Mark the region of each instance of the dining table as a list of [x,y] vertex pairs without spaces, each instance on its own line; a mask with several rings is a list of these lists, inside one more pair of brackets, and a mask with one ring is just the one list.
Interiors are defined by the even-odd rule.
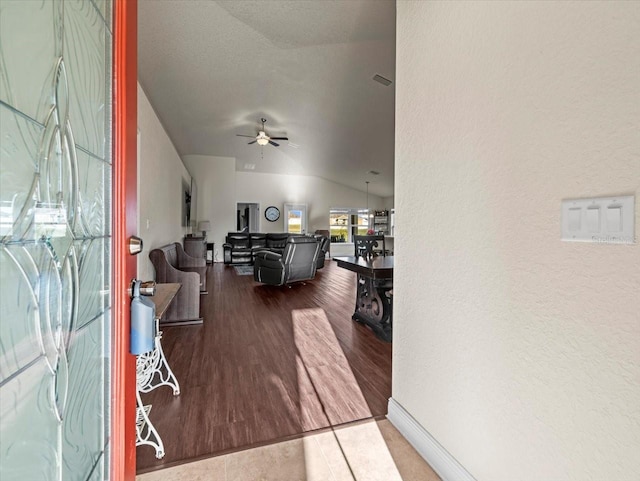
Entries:
[[392,311],[393,289],[393,274],[394,260],[393,256],[376,256],[372,257],[360,256],[333,257],[339,267],[357,273],[356,296],[355,308],[351,319],[365,324],[371,328],[377,337],[387,342],[392,342]]

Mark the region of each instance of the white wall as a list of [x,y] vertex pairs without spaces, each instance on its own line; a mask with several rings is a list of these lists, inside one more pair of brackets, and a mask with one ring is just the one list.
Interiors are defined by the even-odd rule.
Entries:
[[181,242],[188,229],[182,226],[183,179],[190,185],[191,178],[159,120],[140,85],[138,83],[138,128],[139,132],[138,207],[139,217],[138,234],[143,240],[143,251],[137,256],[138,264],[138,278],[145,280],[153,279],[155,273],[148,256],[151,249],[173,242]]
[[390,211],[394,208],[394,197],[392,196],[388,197],[386,197],[382,199],[384,209]]
[[[286,175],[245,172],[236,172],[236,194],[238,202],[255,202],[260,204],[261,213],[260,220],[260,232],[284,232],[284,203],[307,203],[308,232],[313,232],[317,229],[329,229],[329,210],[333,207],[363,207],[367,204],[366,193],[315,176]],[[277,222],[269,222],[264,217],[264,211],[270,204],[280,208],[281,216]],[[369,207],[374,209],[382,207],[382,198],[369,194]]]
[[236,225],[236,219],[235,208],[236,204],[235,187],[235,158],[229,157],[220,157],[200,155],[187,155],[183,157],[185,164],[193,176],[197,187],[197,202],[198,220],[210,220],[212,227],[212,231],[207,233],[208,242],[215,242],[214,250],[218,253],[217,260],[222,261],[224,239],[228,231],[235,231]]
[[[312,232],[318,229],[328,229],[328,216],[330,207],[363,207],[366,203],[366,193],[317,177],[273,174],[249,172],[235,172],[235,158],[198,155],[186,155],[182,159],[195,180],[197,187],[198,220],[206,219],[212,222],[212,231],[208,233],[209,240],[215,241],[215,249],[218,253],[217,259],[222,262],[222,244],[227,233],[236,231],[236,203],[258,203],[260,207],[259,220],[260,224],[258,232],[284,232],[284,203],[306,203],[308,215],[308,231]],[[280,220],[272,223],[264,219],[264,210],[271,205],[277,206],[281,212]],[[369,194],[369,204],[372,209],[382,208],[382,198]],[[351,246],[345,254],[351,254]]]
[[[329,229],[329,210],[333,207],[361,208],[366,206],[367,199],[366,193],[318,177],[244,172],[236,172],[236,194],[238,202],[255,202],[260,204],[260,232],[284,232],[285,228],[284,217],[284,203],[307,203],[308,227],[307,232],[313,233],[316,229]],[[280,208],[281,216],[277,222],[269,222],[264,217],[264,211],[270,204]],[[353,245],[339,246],[334,244],[331,248],[331,255],[352,255]],[[380,197],[369,194],[369,208],[374,209],[381,209],[383,204]]]
[[455,2],[399,1],[397,7],[396,145],[395,196],[398,230],[394,292],[393,397],[479,481],[639,480],[640,466],[640,246],[603,245],[560,242],[560,207],[562,198],[632,194],[636,195],[636,226],[640,225],[640,131],[640,2]]

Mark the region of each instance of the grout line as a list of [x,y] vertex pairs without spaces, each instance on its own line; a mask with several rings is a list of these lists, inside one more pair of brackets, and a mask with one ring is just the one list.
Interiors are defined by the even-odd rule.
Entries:
[[328,466],[329,470],[331,474],[331,477],[333,481],[337,481],[337,479],[331,465],[328,460],[326,454],[324,450],[316,438],[320,434],[313,436],[317,446],[318,446],[327,466]]

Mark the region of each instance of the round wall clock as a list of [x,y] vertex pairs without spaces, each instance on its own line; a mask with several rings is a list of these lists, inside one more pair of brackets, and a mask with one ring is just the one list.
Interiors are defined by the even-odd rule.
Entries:
[[270,206],[266,208],[265,213],[265,217],[268,221],[273,222],[277,221],[278,220],[280,216],[280,212],[278,208],[274,206]]

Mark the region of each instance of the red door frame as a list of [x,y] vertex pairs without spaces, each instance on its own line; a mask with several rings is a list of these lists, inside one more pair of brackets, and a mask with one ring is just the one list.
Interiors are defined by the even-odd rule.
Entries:
[[134,481],[136,469],[135,430],[136,406],[135,392],[136,388],[136,358],[129,353],[130,337],[130,300],[127,292],[130,282],[136,275],[136,260],[128,251],[128,238],[137,233],[137,31],[137,0],[113,0],[113,33],[113,179],[112,250],[113,254],[112,291],[112,339],[111,398],[110,477],[111,481]]

